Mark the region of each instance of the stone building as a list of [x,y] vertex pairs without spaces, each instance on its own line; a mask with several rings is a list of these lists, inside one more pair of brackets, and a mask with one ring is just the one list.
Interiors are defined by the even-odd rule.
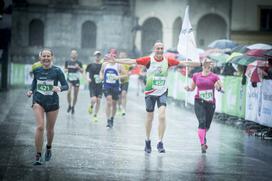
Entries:
[[14,62],[33,63],[39,50],[43,47],[49,47],[53,49],[56,54],[55,59],[57,63],[62,64],[69,56],[70,50],[74,48],[79,50],[80,60],[85,63],[87,63],[94,50],[99,49],[105,53],[107,49],[112,47],[127,51],[138,55],[145,55],[150,52],[154,42],[161,39],[165,44],[167,48],[175,48],[177,44],[179,34],[186,5],[190,5],[190,19],[195,35],[198,47],[202,48],[206,48],[208,44],[214,40],[223,38],[232,39],[238,42],[248,44],[257,42],[272,43],[272,0],[13,0],[14,6],[12,16],[12,37],[10,51],[10,60]]

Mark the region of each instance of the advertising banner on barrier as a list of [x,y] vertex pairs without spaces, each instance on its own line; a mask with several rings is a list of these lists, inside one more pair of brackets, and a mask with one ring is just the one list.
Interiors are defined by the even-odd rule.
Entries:
[[257,121],[259,124],[267,126],[272,127],[272,93],[271,89],[272,85],[272,80],[263,80],[261,85],[258,104]]
[[31,85],[32,81],[33,78],[31,77],[30,73],[32,69],[32,66],[30,64],[26,64],[28,65],[25,65],[25,83],[24,81],[25,85]]
[[11,73],[10,77],[11,85],[25,85],[25,65],[23,64],[11,64]]
[[224,85],[224,90],[225,92],[223,96],[222,97],[222,112],[228,114],[239,117],[244,117],[245,113],[245,97],[246,86],[241,85],[241,77],[226,76],[223,83]]
[[[167,95],[174,97],[172,98],[179,100],[184,100],[185,96],[184,88],[185,84],[185,77],[180,74],[179,72],[175,71],[176,72],[172,72],[169,78],[172,78],[173,80],[169,82],[168,87],[170,90],[170,94]],[[172,84],[169,83],[172,82]]]
[[174,98],[173,94],[174,96],[174,90],[175,92],[174,87],[175,89],[174,75],[177,73],[173,71],[169,71],[168,74],[167,80],[168,86],[168,95],[169,97],[173,97]]
[[[222,96],[225,94],[222,94],[222,93],[215,90],[215,94],[216,104],[216,108],[215,112],[220,113],[222,113]],[[224,80],[224,77],[222,76],[218,76],[220,77],[220,80],[223,84]],[[222,88],[225,89],[225,88],[226,87]]]
[[258,104],[258,99],[259,99],[261,83],[258,83],[256,88],[252,87],[251,83],[248,83],[247,85],[246,92],[246,96],[245,113],[245,119],[248,120],[252,121],[257,122]]

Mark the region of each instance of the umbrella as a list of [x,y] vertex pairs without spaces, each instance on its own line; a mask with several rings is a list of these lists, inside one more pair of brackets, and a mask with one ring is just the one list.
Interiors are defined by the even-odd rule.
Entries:
[[246,47],[249,45],[239,45],[237,46],[231,50],[231,52],[235,52],[244,53],[248,51],[249,49]]
[[272,57],[272,50],[267,50],[264,54],[267,56]]
[[272,49],[272,46],[267,44],[259,43],[255,44],[253,44],[249,46],[246,47],[249,49],[258,49],[267,50]]
[[246,55],[251,56],[260,57],[264,57],[265,56],[265,52],[268,50],[258,49],[251,49],[247,51],[246,54]]
[[222,53],[224,52],[220,49],[216,48],[210,48],[212,49],[208,49],[204,52],[199,54],[201,60],[202,59],[206,57],[211,54],[216,53]]
[[268,61],[258,60],[257,60],[253,62],[249,64],[248,64],[245,75],[250,79],[250,81],[255,83],[260,82],[262,81],[263,75],[265,75],[266,74],[264,70],[261,68],[266,67],[268,67]]
[[227,59],[226,61],[228,62],[233,59],[233,58],[238,56],[242,56],[244,54],[237,52],[233,52]]
[[217,63],[217,66],[221,66],[226,63],[229,56],[230,55],[219,53],[214,53],[207,56],[209,57],[209,58],[213,60]]
[[232,63],[240,65],[247,65],[257,60],[261,60],[263,61],[267,60],[263,57],[257,57],[245,55],[240,55],[242,56],[237,56],[230,60],[230,63]]
[[176,50],[178,49],[172,48],[168,49],[165,51],[168,52],[177,54],[180,53]]
[[167,58],[177,59],[175,58],[179,55],[177,53],[167,52],[168,53],[164,53],[164,56]]
[[235,42],[230,40],[224,39],[218,39],[220,40],[216,40],[209,44],[208,47],[211,48],[227,49],[232,49],[237,46],[239,45]]

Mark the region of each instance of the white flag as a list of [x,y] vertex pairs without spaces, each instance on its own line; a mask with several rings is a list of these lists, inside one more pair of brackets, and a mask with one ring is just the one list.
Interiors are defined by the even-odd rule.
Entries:
[[181,31],[179,36],[179,40],[177,48],[178,52],[185,57],[193,61],[198,61],[199,63],[199,56],[194,36],[193,31],[189,18],[189,6],[187,6],[185,12],[184,20],[183,21]]

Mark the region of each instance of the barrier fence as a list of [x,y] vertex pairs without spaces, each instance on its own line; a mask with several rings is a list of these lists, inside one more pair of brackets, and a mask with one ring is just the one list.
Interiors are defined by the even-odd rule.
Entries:
[[[223,113],[259,123],[259,124],[267,126],[272,127],[272,80],[263,80],[262,82],[258,83],[256,88],[252,87],[250,82],[248,80],[246,85],[241,85],[242,77],[234,76],[219,76],[223,84],[225,93],[215,92],[216,102],[216,112]],[[185,77],[181,73],[177,71],[171,70],[168,74],[168,95],[174,99],[184,101],[187,96],[188,103],[193,105],[195,92],[187,92],[184,90],[185,82]],[[32,79],[29,73],[31,69],[31,65],[21,64],[17,64],[11,63],[11,69],[10,82],[12,86],[16,86],[29,85],[31,84]],[[87,88],[85,77],[81,76],[81,89]],[[193,79],[190,78],[189,77],[189,85]],[[86,66],[84,64],[84,69]]]

